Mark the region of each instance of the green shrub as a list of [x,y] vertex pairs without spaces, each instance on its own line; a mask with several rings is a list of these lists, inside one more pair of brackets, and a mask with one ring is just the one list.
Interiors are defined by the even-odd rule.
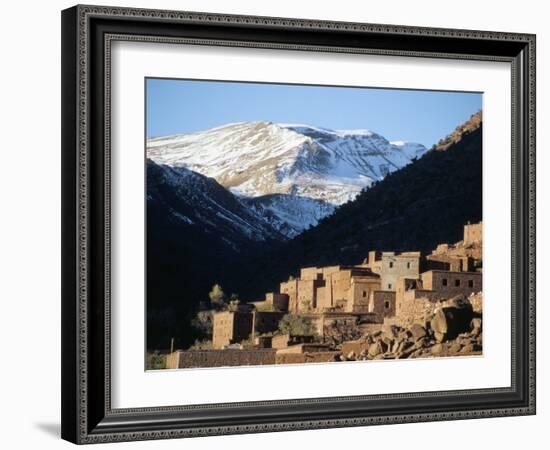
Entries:
[[294,314],[286,314],[279,323],[279,331],[284,334],[288,334],[292,336],[313,336],[317,333],[310,318]]
[[166,368],[166,355],[155,352],[148,352],[146,356],[146,370],[157,370]]
[[213,349],[213,345],[211,340],[205,339],[203,340],[195,340],[194,344],[189,347],[189,350],[211,350]]

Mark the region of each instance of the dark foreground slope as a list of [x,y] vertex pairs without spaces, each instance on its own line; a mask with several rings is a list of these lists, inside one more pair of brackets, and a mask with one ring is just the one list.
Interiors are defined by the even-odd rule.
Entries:
[[274,246],[282,237],[214,180],[183,168],[173,168],[147,161],[147,348],[167,348],[172,337],[178,337],[180,345],[192,343],[196,336],[189,323],[199,303],[208,299],[208,293],[214,283],[221,283],[228,293],[239,292],[243,277],[239,275],[241,261],[248,259],[250,254],[260,254],[260,249]]

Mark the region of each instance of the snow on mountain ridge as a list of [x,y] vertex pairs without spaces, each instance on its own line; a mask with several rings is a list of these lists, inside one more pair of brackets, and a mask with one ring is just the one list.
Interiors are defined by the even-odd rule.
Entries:
[[[317,202],[307,203],[307,212],[302,217],[300,223],[293,222],[287,235],[292,237],[311,225],[315,225],[322,216],[330,213],[335,207],[355,198],[365,187],[406,165],[426,151],[425,147],[419,144],[398,141],[392,144],[382,136],[369,130],[333,130],[301,124],[277,124],[265,121],[234,123],[204,131],[148,139],[147,144],[147,156],[157,163],[175,167],[184,167],[212,178],[241,198],[256,198],[280,194],[275,207],[272,201],[267,207],[266,213],[289,217],[305,202],[296,200],[311,199]],[[255,209],[262,207],[256,202]],[[323,203],[331,206],[324,208]]]
[[334,130],[322,127],[318,127],[310,125],[304,124],[282,123],[277,124],[283,128],[296,129],[315,130],[321,132],[331,134],[342,137],[349,135],[360,135],[370,136],[374,133],[367,129],[356,129],[344,130],[338,129]]

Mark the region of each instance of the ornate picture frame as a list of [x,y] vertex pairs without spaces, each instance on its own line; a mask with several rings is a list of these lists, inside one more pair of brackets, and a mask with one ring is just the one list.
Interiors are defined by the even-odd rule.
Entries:
[[[62,11],[62,437],[77,444],[339,427],[535,414],[535,35],[524,34],[325,21],[91,6],[80,5]],[[116,324],[111,321],[111,206],[110,187],[114,175],[111,171],[111,45],[118,41],[155,43],[160,46],[184,43],[191,45],[323,52],[340,54],[505,62],[511,66],[511,205],[512,254],[510,386],[473,389],[252,401],[126,408],[114,408],[112,402],[112,375],[114,368],[111,351],[111,337]]]

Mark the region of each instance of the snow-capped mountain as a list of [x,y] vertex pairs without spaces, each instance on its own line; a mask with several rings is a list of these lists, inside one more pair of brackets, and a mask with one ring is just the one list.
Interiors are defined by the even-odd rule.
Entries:
[[298,124],[278,124],[260,121],[231,124],[201,132],[152,138],[147,140],[147,156],[156,163],[174,167],[183,167],[212,178],[238,196],[258,214],[266,219],[282,233],[292,238],[334,211],[337,206],[355,198],[362,189],[383,178],[389,173],[399,169],[425,153],[427,149],[421,144],[402,142],[390,142],[379,134],[366,130],[333,130]]

